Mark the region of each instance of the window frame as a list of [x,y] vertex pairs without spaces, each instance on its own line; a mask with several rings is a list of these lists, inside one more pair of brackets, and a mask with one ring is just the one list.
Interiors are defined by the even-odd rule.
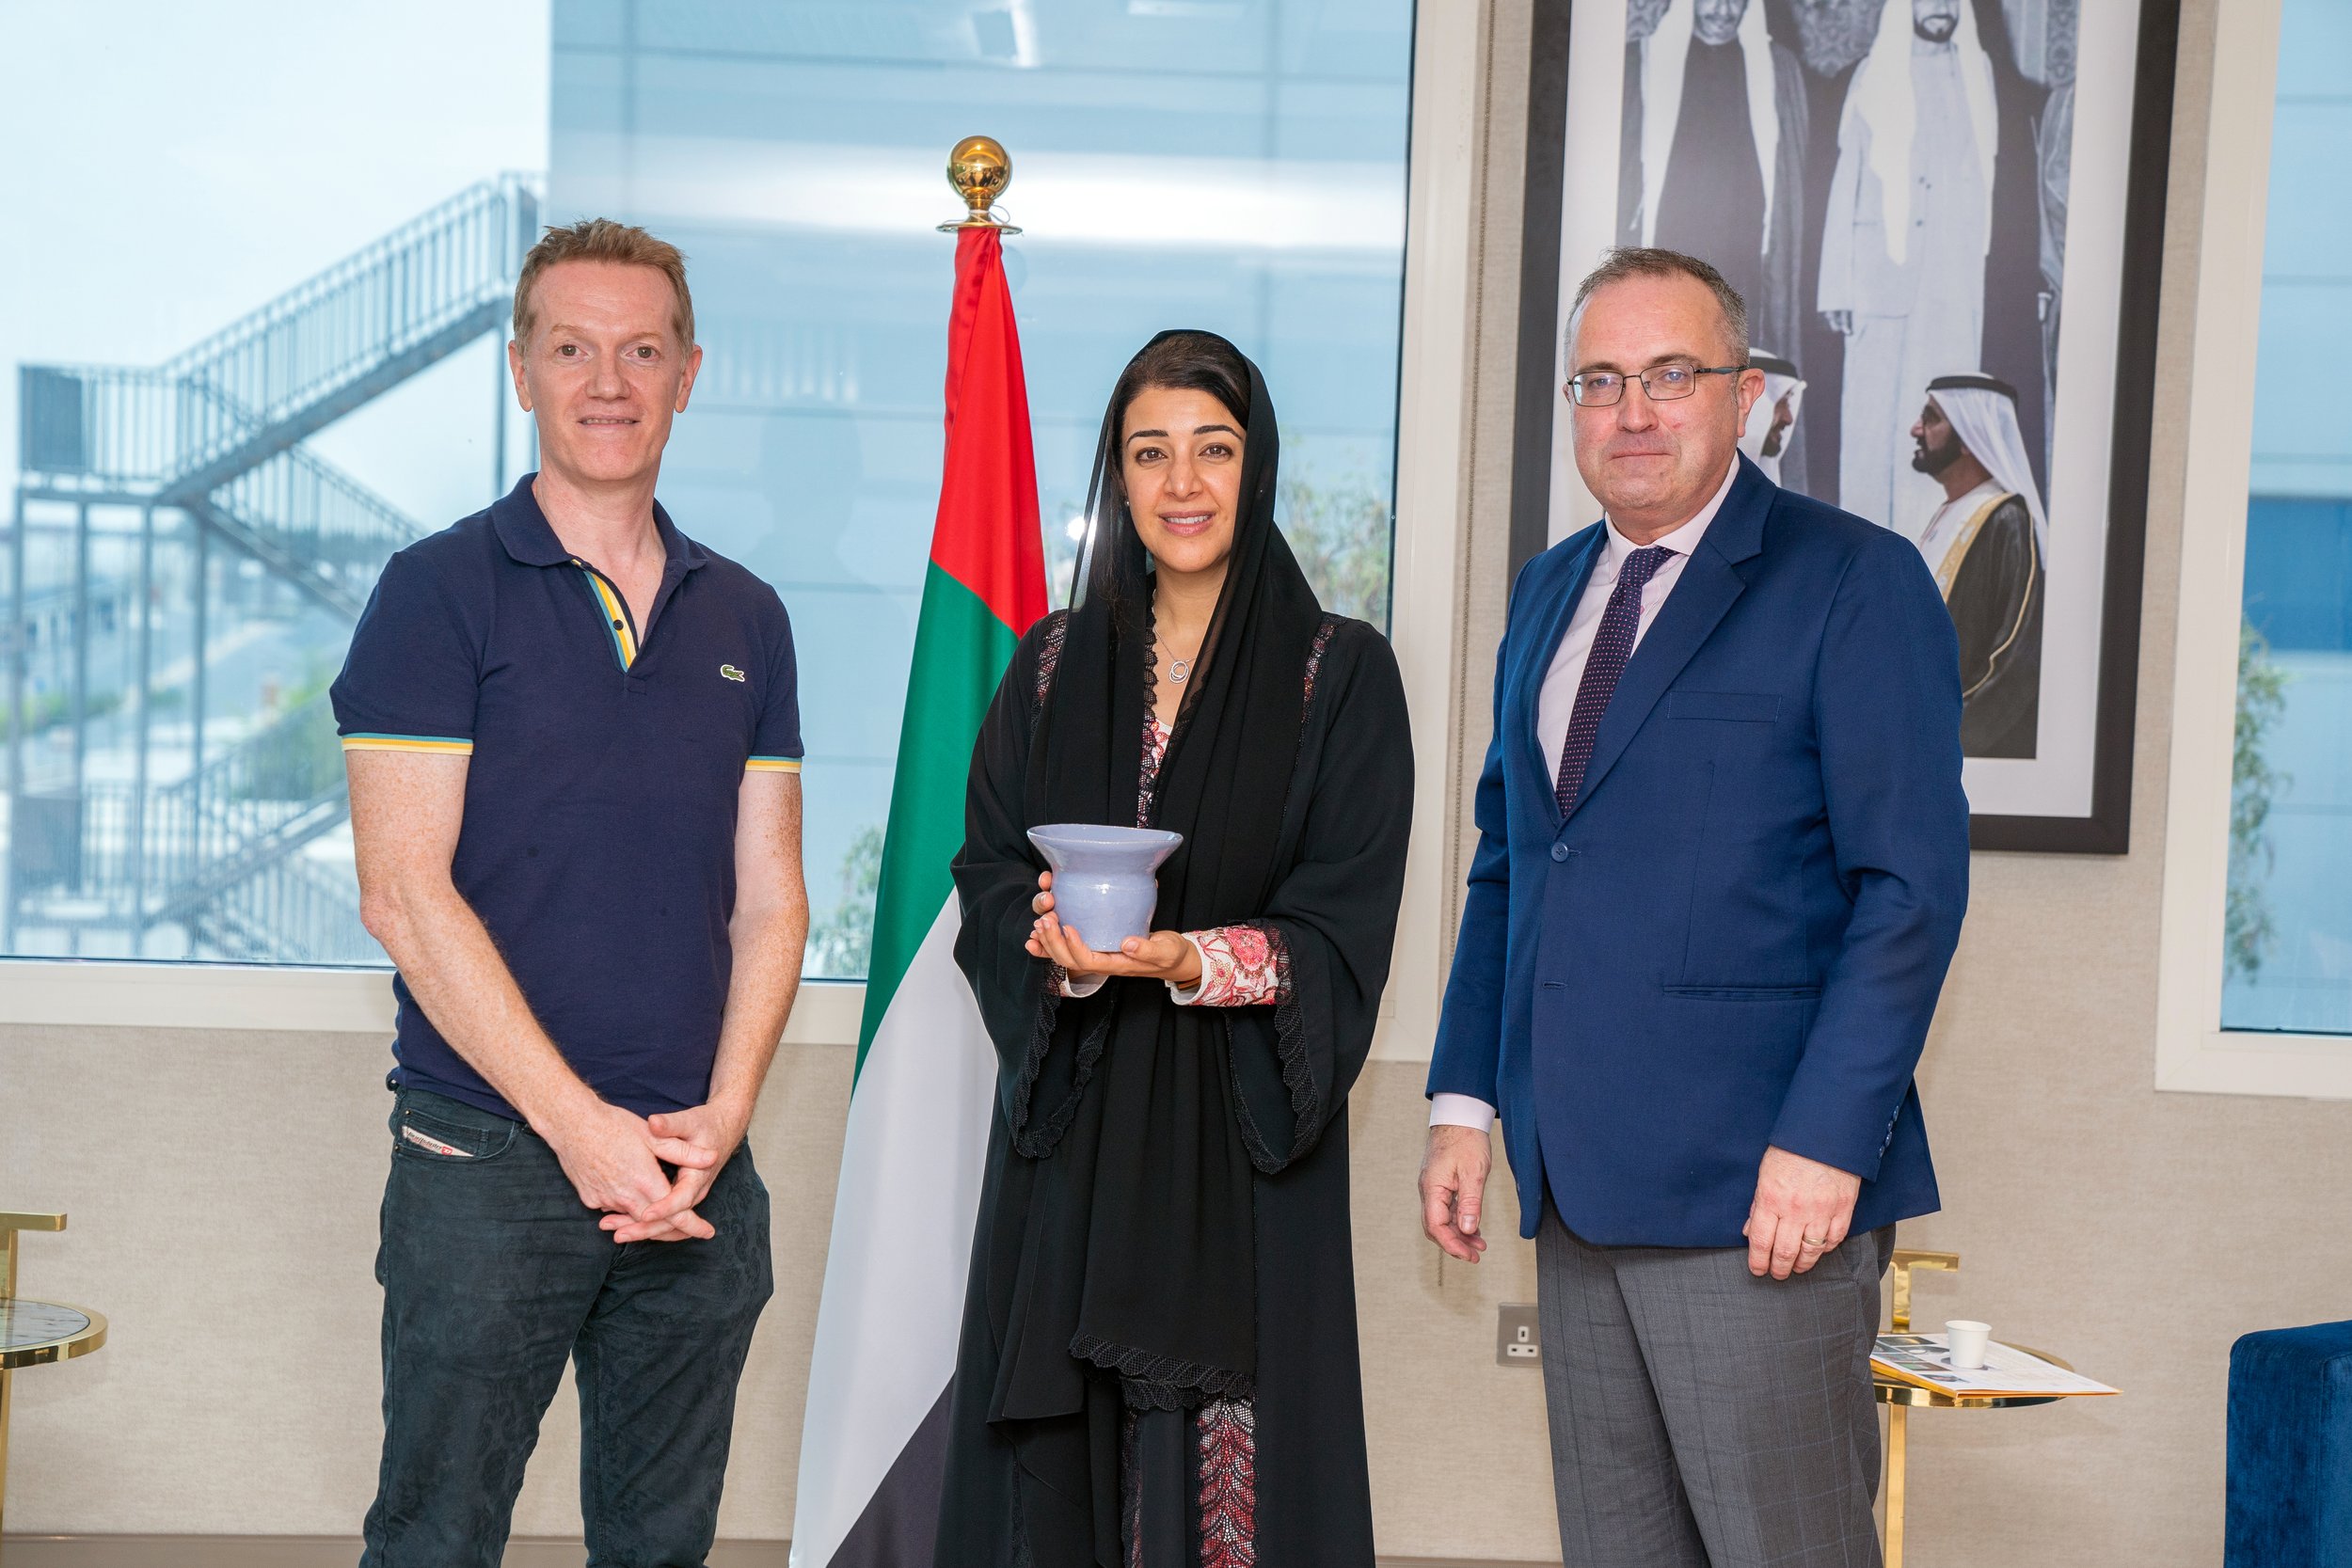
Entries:
[[[2249,0],[2213,34],[2213,72],[2198,248],[2186,436],[2157,986],[2155,1087],[2185,1092],[2352,1099],[2352,1036],[2225,1030],[2221,1025],[2233,741],[2262,278],[2283,0]],[[2265,171],[2261,180],[2236,178],[2246,168]]]
[[[1446,890],[1450,760],[1459,716],[1454,711],[1461,655],[1455,633],[1468,489],[1461,461],[1470,404],[1469,382],[1479,88],[1486,24],[1479,0],[1419,0],[1414,11],[1391,627],[1415,723],[1413,752],[1419,780],[1396,953],[1374,1055],[1426,1061],[1436,1031],[1454,904]],[[388,1037],[394,1025],[390,970],[0,956],[0,1025],[257,1029]],[[806,979],[783,1038],[786,1044],[852,1045],[858,1040],[866,990],[864,982]]]
[[[388,1038],[394,1031],[392,970],[289,965],[255,965],[180,960],[30,958],[0,959],[0,1025],[208,1029],[361,1035]],[[864,990],[862,982],[804,981],[784,1038],[787,1043],[851,1043],[857,1039]]]

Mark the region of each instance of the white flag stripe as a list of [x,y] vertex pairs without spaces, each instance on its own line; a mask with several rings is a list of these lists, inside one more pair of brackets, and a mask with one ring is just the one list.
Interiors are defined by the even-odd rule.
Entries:
[[792,1568],[825,1568],[898,1457],[953,1377],[971,1248],[997,1079],[997,1059],[970,990],[952,955],[961,912],[952,892],[888,1004],[850,1100],[827,1269],[813,1349],[791,1548]]

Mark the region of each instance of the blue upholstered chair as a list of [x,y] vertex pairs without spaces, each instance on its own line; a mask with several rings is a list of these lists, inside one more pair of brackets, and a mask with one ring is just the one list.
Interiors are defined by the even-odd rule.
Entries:
[[2247,1334],[2233,1346],[2229,1384],[2227,1511],[2225,1558],[2226,1568],[2352,1568],[2352,1321]]

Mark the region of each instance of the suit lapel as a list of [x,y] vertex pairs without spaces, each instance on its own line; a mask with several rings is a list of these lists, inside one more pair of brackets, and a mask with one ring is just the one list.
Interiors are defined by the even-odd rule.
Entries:
[[1537,732],[1538,708],[1541,690],[1575,610],[1586,589],[1605,544],[1605,528],[1595,524],[1580,556],[1567,569],[1565,589],[1549,608],[1549,617],[1532,646],[1532,657],[1518,673],[1517,702],[1521,758],[1533,770],[1541,793],[1555,819],[1559,816],[1555,789]]
[[1759,553],[1763,525],[1777,489],[1741,455],[1739,477],[1626,667],[1600,724],[1576,805],[1581,810],[1677,676],[1699,650],[1743,591],[1746,583],[1735,565]]

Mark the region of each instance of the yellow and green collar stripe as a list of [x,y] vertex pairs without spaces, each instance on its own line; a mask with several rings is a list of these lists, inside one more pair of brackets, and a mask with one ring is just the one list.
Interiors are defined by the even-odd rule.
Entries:
[[584,563],[576,562],[605,620],[614,651],[621,668],[627,670],[632,665],[637,651],[636,641],[626,609],[618,595],[603,577]]
[[473,749],[472,739],[458,737],[411,736],[363,732],[342,736],[341,743],[344,751],[389,751],[460,755],[469,755]]

